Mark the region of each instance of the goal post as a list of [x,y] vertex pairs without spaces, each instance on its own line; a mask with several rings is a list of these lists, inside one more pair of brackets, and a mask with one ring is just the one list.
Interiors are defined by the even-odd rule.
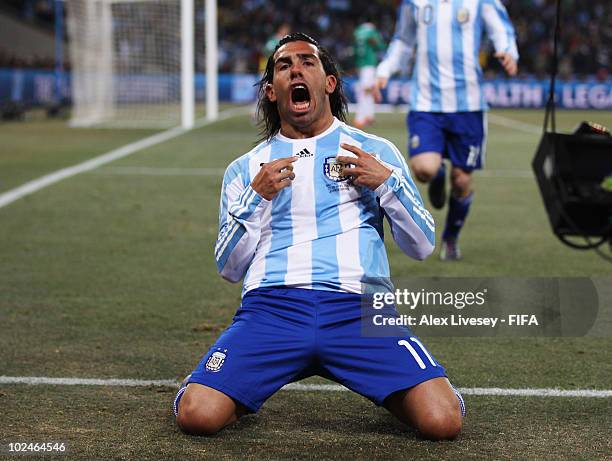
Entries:
[[195,114],[194,67],[194,0],[181,0],[180,10],[181,22],[181,126],[186,129],[192,128],[194,124]]
[[206,14],[206,23],[205,25],[206,37],[205,41],[206,49],[206,116],[209,121],[215,121],[218,117],[218,43],[217,20],[217,0],[206,0],[205,12]]
[[[206,20],[206,95],[207,119],[217,118],[217,73],[216,0],[65,0],[72,70],[72,89],[73,111],[71,126],[149,127],[160,128],[179,126],[188,129],[194,126],[196,105],[195,72],[196,50],[204,48],[195,46],[195,40],[204,40],[204,34],[196,36],[195,11],[204,9]],[[209,58],[214,55],[214,64]]]

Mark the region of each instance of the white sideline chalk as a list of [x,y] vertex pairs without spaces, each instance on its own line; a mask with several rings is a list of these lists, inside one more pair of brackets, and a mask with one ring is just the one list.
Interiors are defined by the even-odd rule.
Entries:
[[[179,136],[189,131],[178,126],[105,153],[76,165],[64,168],[23,184],[0,195],[0,208],[4,207],[23,197],[34,193],[53,184],[82,173],[93,170],[101,166],[122,158],[149,147],[162,143]],[[534,125],[522,122],[495,114],[488,114],[489,122],[532,134],[540,134],[541,130]],[[216,120],[197,119],[194,128],[200,128],[239,115],[244,115],[253,112],[252,106],[243,106],[222,111]],[[404,109],[403,108],[387,105],[378,105],[379,112],[391,112]],[[134,169],[130,172],[117,167],[115,171],[106,171],[105,174],[135,174]],[[520,173],[513,172],[509,173],[509,177],[532,177],[529,173],[520,171]],[[141,169],[138,174],[152,175],[163,174],[158,171]],[[175,171],[167,175],[189,175],[193,174],[185,171]],[[194,174],[215,175],[216,171],[201,172]],[[506,177],[502,171],[497,177]]]
[[[178,387],[180,382],[172,380],[105,379],[87,378],[18,377],[6,376],[0,376],[0,384],[54,385],[71,386],[69,385],[98,386],[138,387],[161,386]],[[517,389],[499,388],[458,388],[463,395],[486,396],[505,396],[538,397],[612,398],[612,390],[575,389],[571,390],[566,390],[555,388],[521,388]],[[335,384],[315,384],[291,383],[281,389],[287,391],[323,392],[338,391],[349,391],[346,387]]]
[[226,169],[218,168],[198,168],[164,167],[152,167],[124,166],[108,167],[99,168],[92,173],[103,175],[109,175],[162,176],[211,176],[221,179]]
[[497,125],[513,129],[527,133],[537,135],[541,135],[543,132],[543,128],[540,126],[523,122],[496,114],[489,113],[487,115],[488,121]]
[[[492,114],[491,112],[487,112],[488,122],[501,126],[536,135],[542,134],[543,130],[542,126],[523,122],[497,114]],[[379,114],[400,113],[405,114],[409,111],[410,106],[406,104],[400,104],[396,105],[390,104],[376,104],[376,113]],[[349,112],[356,112],[357,106],[356,104],[348,104]]]
[[[92,174],[103,175],[132,176],[208,176],[222,178],[225,170],[220,168],[159,167],[137,166],[110,166],[96,169]],[[514,169],[500,169],[494,170],[486,169],[477,172],[477,176],[485,178],[508,179],[522,178],[529,179],[535,178],[532,170]]]
[[73,385],[92,386],[110,386],[133,387],[162,386],[178,386],[179,383],[173,380],[149,380],[127,379],[112,379],[84,378],[64,378],[42,377],[22,377],[0,376],[0,384],[17,384],[40,385],[56,385],[69,386]]
[[[179,127],[175,127],[121,147],[95,157],[79,164],[64,168],[23,184],[0,195],[0,208],[4,207],[25,196],[36,192],[51,185],[84,172],[92,170],[114,161],[128,156],[138,151],[167,141],[190,131]],[[197,121],[194,128],[200,128],[239,115],[250,113],[252,109],[250,106],[242,106],[222,111],[216,120],[212,121],[201,119]]]

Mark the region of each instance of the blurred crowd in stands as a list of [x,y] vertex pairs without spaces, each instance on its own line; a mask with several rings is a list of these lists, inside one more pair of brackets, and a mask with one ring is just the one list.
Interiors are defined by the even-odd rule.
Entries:
[[[559,74],[562,79],[569,79],[574,77],[595,76],[601,81],[611,77],[610,72],[612,48],[612,2],[608,0],[562,0],[561,37],[559,52]],[[521,56],[520,66],[523,73],[542,76],[549,72],[549,64],[553,51],[552,33],[553,35],[556,10],[556,0],[514,0],[504,1],[517,31],[519,49]]]
[[[345,73],[353,73],[353,29],[368,17],[372,18],[388,43],[394,30],[397,0],[323,0],[306,2],[302,0],[222,0],[218,2],[219,32],[219,63],[221,72],[254,73],[259,72],[264,53],[264,46],[282,24],[288,24],[291,30],[309,33],[320,40],[339,61]],[[602,80],[610,79],[610,62],[612,50],[612,2],[608,0],[562,0],[563,10],[561,33],[559,72],[561,79],[592,77]],[[520,76],[545,78],[550,67],[556,0],[503,0],[517,31],[520,55]],[[53,24],[53,0],[3,0],[5,7],[9,6],[25,21]],[[53,63],[31,57],[16,57],[0,49],[0,67],[52,67]],[[205,17],[202,0],[196,0],[197,37],[198,56],[204,56],[203,26]],[[491,45],[485,40],[482,58],[486,73],[492,77],[503,74],[495,59],[491,58]],[[198,70],[203,70],[204,59],[200,58],[196,64]]]
[[54,21],[54,0],[1,0],[4,5],[15,9],[23,19],[30,22],[38,21],[50,23]]
[[55,60],[51,58],[47,58],[31,55],[23,56],[12,53],[6,48],[0,47],[0,68],[17,68],[21,69],[25,68],[38,69],[53,69],[55,65]]

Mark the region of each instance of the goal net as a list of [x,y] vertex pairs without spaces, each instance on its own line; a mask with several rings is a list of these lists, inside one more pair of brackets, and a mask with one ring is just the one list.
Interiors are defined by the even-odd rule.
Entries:
[[193,124],[194,90],[194,0],[66,0],[68,33],[70,40],[70,58],[72,66],[72,88],[73,110],[71,122],[72,126],[165,127],[181,125],[188,127]]

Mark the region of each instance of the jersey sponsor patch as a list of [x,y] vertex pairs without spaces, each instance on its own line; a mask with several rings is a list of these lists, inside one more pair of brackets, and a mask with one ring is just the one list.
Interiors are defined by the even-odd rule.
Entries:
[[219,372],[222,367],[225,361],[226,357],[226,353],[219,351],[215,351],[208,359],[205,366],[206,370],[213,372]]

